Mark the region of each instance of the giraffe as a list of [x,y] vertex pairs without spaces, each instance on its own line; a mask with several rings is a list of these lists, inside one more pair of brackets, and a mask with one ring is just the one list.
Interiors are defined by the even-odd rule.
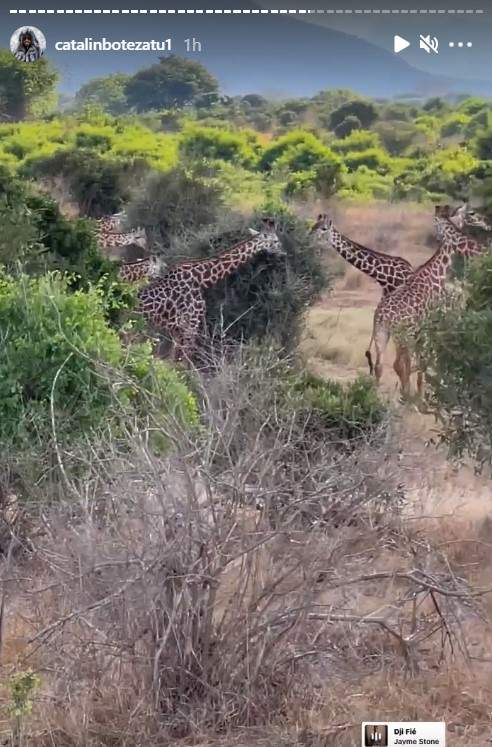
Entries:
[[[386,296],[402,284],[406,282],[415,269],[406,259],[373,250],[357,243],[339,232],[326,214],[320,214],[311,232],[316,234],[318,238],[327,241],[339,255],[352,265],[378,282],[382,289],[382,297]],[[475,211],[469,209],[466,203],[449,215],[450,220],[460,229],[466,232],[470,228],[480,228],[488,231],[492,231],[492,225],[485,218]],[[440,228],[436,227],[438,231],[438,239]]]
[[153,255],[150,257],[130,262],[126,262],[121,265],[118,273],[120,279],[130,283],[134,283],[146,278],[160,276],[166,267],[164,260],[160,257]]
[[339,232],[326,214],[320,214],[312,230],[319,239],[327,239],[329,244],[334,248],[336,252],[352,265],[370,277],[377,281],[382,288],[383,298],[407,280],[414,270],[411,264],[404,258],[383,253],[365,247],[353,241]]
[[195,347],[198,334],[204,326],[206,308],[203,290],[214,286],[223,279],[230,275],[256,255],[263,252],[278,256],[285,256],[272,219],[263,219],[261,231],[250,229],[251,237],[216,256],[201,260],[186,260],[178,263],[164,275],[152,281],[138,292],[138,312],[142,314],[148,323],[157,328],[166,330],[171,336],[173,343],[173,358],[189,358]]
[[[366,355],[369,365],[370,373],[375,373],[377,381],[381,379],[383,368],[383,355],[391,335],[396,337],[396,357],[394,363],[394,369],[400,379],[402,395],[408,395],[409,389],[411,366],[410,354],[407,342],[396,335],[398,328],[404,327],[407,335],[415,336],[419,325],[431,311],[443,301],[445,294],[445,280],[454,253],[467,257],[480,255],[487,249],[481,244],[467,236],[452,223],[450,206],[435,206],[435,223],[438,234],[442,237],[441,247],[433,254],[431,258],[415,271],[403,285],[381,299],[374,314],[373,332]],[[422,394],[423,372],[418,370],[418,394]],[[377,359],[373,367],[371,351],[374,342]]]
[[104,217],[96,220],[97,230],[97,239],[100,246],[103,250],[113,250],[127,245],[135,244],[146,249],[146,238],[145,229],[139,228],[128,231],[121,230],[121,220],[125,217],[125,213],[121,212],[116,214]]
[[[450,218],[456,227],[465,232],[469,229],[479,228],[487,232],[492,231],[492,224],[482,215],[473,209],[469,208],[466,202],[463,205],[457,208],[450,214]],[[439,226],[437,226],[438,238],[441,239]]]

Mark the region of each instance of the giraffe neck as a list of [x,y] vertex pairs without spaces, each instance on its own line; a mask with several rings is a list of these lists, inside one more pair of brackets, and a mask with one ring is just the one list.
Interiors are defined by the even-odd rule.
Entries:
[[407,279],[414,270],[408,261],[402,258],[380,253],[365,247],[351,240],[339,232],[332,225],[330,229],[330,243],[338,254],[343,257],[346,261],[369,277],[375,280],[383,288],[383,295],[387,295]]
[[256,238],[244,241],[217,256],[191,264],[194,276],[199,280],[200,284],[203,288],[207,288],[212,287],[223,279],[229,276],[253,257],[258,254],[263,250],[263,243]]
[[447,248],[451,253],[458,253],[467,256],[474,256],[482,253],[485,249],[478,242],[464,233],[448,218],[441,218],[437,217],[436,222],[437,232],[441,239],[442,243],[441,249]]
[[123,264],[120,268],[119,273],[120,278],[129,282],[135,282],[141,279],[146,278],[150,275],[152,267],[152,260],[148,258],[143,260],[135,262]]

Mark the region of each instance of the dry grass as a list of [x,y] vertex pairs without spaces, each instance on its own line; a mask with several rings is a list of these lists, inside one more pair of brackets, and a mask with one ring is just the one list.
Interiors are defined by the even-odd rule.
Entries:
[[[5,600],[1,668],[4,685],[13,672],[35,668],[42,686],[31,695],[33,711],[22,716],[17,734],[25,747],[209,745],[356,745],[361,721],[370,718],[447,718],[473,735],[490,729],[490,716],[485,707],[489,680],[471,689],[479,650],[491,642],[481,581],[458,549],[455,535],[438,536],[433,522],[414,522],[403,487],[398,434],[389,427],[351,453],[325,441],[312,443],[309,434],[271,409],[271,395],[262,377],[267,360],[256,371],[233,361],[204,383],[205,430],[197,440],[181,433],[180,450],[172,459],[156,459],[147,449],[145,436],[129,442],[126,452],[95,449],[92,476],[79,485],[80,494],[43,511],[42,534],[30,537],[24,553],[0,564]],[[16,730],[8,710],[13,698],[6,686],[0,693],[3,735],[9,739]]]

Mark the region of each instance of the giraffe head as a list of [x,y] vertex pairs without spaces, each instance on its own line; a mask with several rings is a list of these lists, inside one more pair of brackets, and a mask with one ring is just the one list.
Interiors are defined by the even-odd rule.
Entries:
[[310,232],[310,233],[315,235],[318,239],[325,238],[331,239],[331,236],[333,228],[333,222],[326,213],[318,214],[317,220]]
[[466,201],[463,205],[455,209],[451,216],[453,223],[461,230],[468,228],[479,228],[488,232],[492,230],[492,224],[482,215],[473,209],[469,207]]
[[270,254],[280,256],[285,256],[285,252],[276,231],[275,221],[271,218],[264,218],[262,221],[262,225],[260,231],[250,228],[249,227],[249,232],[255,239],[257,249],[260,251],[264,251]]
[[485,247],[473,239],[466,236],[452,221],[452,211],[449,205],[436,205],[434,219],[438,234],[443,244],[457,253],[466,256],[475,256],[483,253]]

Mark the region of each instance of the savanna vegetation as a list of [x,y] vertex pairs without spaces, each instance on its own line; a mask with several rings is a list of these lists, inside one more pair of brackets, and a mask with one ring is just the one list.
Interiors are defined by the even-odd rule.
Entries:
[[[392,407],[365,375],[344,383],[309,372],[298,348],[309,308],[332,287],[341,266],[322,255],[309,230],[314,206],[336,197],[339,206],[395,203],[432,210],[432,202],[476,198],[492,216],[492,101],[474,97],[374,101],[347,90],[327,90],[307,99],[272,100],[258,94],[222,96],[219,82],[200,64],[172,56],[132,75],[112,74],[87,83],[61,108],[56,95],[57,74],[45,60],[32,72],[0,53],[0,545],[3,561],[0,707],[6,736],[15,745],[176,745],[182,740],[219,744],[353,744],[365,716],[388,715],[371,682],[380,677],[380,691],[403,713],[393,682],[407,686],[406,718],[417,717],[426,692],[425,676],[443,677],[443,662],[470,660],[469,635],[489,641],[480,606],[482,579],[463,562],[453,536],[448,547],[434,527],[406,521],[409,495],[401,470],[401,445]],[[135,310],[135,290],[118,279],[117,265],[101,252],[92,220],[125,209],[128,226],[144,226],[152,250],[169,262],[211,256],[241,240],[265,213],[274,217],[286,257],[259,256],[207,293],[207,364],[189,370],[159,358]],[[466,301],[430,321],[419,350],[428,365],[431,400],[455,453],[470,452],[483,463],[491,454],[490,319],[490,260],[486,258],[466,275]],[[490,714],[477,695],[474,707],[459,713],[480,736],[490,727]],[[430,721],[452,716],[450,701],[436,696],[425,712]],[[460,693],[471,681],[460,670],[451,684]],[[366,689],[366,709],[354,705],[355,690]]]

